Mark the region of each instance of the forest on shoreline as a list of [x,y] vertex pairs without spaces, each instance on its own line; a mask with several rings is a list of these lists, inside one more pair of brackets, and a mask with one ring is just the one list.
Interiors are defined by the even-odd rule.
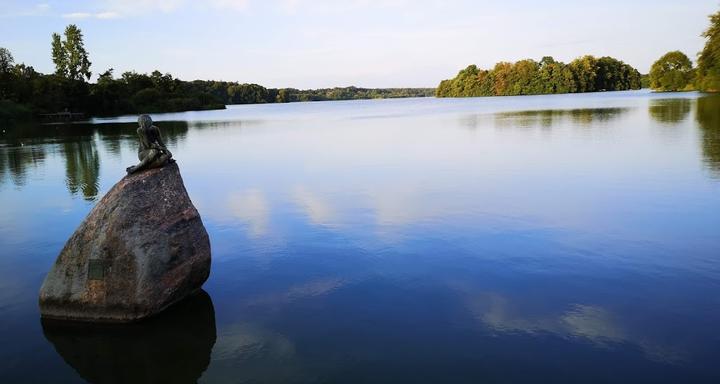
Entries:
[[54,74],[42,74],[24,63],[15,63],[12,54],[8,49],[0,47],[0,121],[27,120],[41,115],[68,111],[82,113],[86,116],[109,116],[125,114],[173,112],[196,110],[224,109],[227,104],[286,103],[291,102],[415,97],[434,96],[434,88],[375,88],[343,87],[303,90],[292,88],[267,88],[257,84],[207,80],[184,81],[156,70],[149,74],[127,71],[116,77],[112,68],[100,74],[95,83],[88,82],[91,76],[89,54],[85,49],[81,30],[76,25],[68,25],[62,36],[56,32],[51,39],[52,56],[56,69]]
[[42,114],[64,111],[81,112],[88,116],[111,116],[127,114],[173,112],[197,110],[225,109],[225,105],[238,104],[284,103],[293,102],[434,96],[434,88],[385,88],[381,89],[350,87],[302,90],[291,88],[267,88],[257,84],[246,84],[235,82],[204,80],[185,81],[175,78],[170,74],[153,71],[150,75],[127,71],[115,79],[111,69],[100,75],[96,83],[89,83],[81,80],[64,78],[55,74],[42,74],[23,64],[14,65],[12,74],[5,83],[9,85],[5,90],[6,98],[0,97],[0,119],[26,119]]

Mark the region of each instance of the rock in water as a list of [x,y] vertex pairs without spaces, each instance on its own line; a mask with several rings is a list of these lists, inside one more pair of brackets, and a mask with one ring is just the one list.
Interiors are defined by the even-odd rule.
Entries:
[[47,276],[40,291],[39,303],[42,316],[48,318],[93,321],[129,322],[151,316],[200,289],[209,276],[211,260],[209,239],[198,212],[192,203],[185,188],[177,164],[171,164],[161,168],[152,169],[127,176],[115,185],[92,210],[67,242]]

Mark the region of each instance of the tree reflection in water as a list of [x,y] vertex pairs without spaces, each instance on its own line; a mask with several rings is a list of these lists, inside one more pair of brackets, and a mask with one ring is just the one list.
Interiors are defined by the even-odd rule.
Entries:
[[702,149],[705,162],[717,177],[720,177],[720,95],[713,95],[700,98],[697,101],[697,109],[696,118],[699,124],[702,140]]
[[500,128],[513,127],[530,127],[539,126],[545,128],[549,128],[569,122],[576,126],[584,127],[589,126],[595,123],[604,123],[609,122],[618,118],[629,111],[629,108],[589,108],[587,109],[549,110],[538,110],[507,112],[497,113],[495,116],[495,125]]
[[[16,186],[21,187],[25,185],[28,172],[43,165],[46,158],[46,151],[53,153],[56,149],[63,156],[65,163],[65,183],[68,190],[72,195],[79,195],[88,201],[96,201],[99,191],[99,180],[102,156],[119,157],[123,148],[131,148],[133,154],[137,148],[137,123],[124,123],[120,124],[95,124],[47,125],[31,124],[7,128],[0,138],[0,186],[10,181]],[[159,122],[163,137],[169,147],[173,147],[185,140],[188,130],[188,123],[183,121]]]
[[4,148],[0,147],[0,186],[7,180],[12,180],[14,185],[20,187],[25,185],[28,171],[30,168],[35,168],[44,163],[46,156],[44,147],[39,145],[25,145],[8,147]]
[[659,123],[672,124],[676,124],[685,120],[688,116],[691,110],[691,105],[692,103],[690,99],[677,99],[672,99],[650,100],[649,113],[652,118]]
[[85,141],[67,142],[63,144],[63,152],[65,156],[66,164],[66,184],[69,191],[74,195],[81,193],[86,200],[92,201],[97,197],[100,161],[99,155],[94,140],[83,140]]

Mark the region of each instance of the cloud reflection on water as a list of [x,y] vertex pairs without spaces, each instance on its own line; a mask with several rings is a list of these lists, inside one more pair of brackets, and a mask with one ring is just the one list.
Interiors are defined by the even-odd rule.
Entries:
[[643,329],[630,329],[624,326],[620,316],[598,305],[572,304],[568,308],[552,313],[539,313],[527,312],[525,308],[534,306],[524,306],[521,300],[514,300],[499,293],[465,293],[468,308],[483,325],[496,332],[506,333],[519,332],[531,334],[552,333],[564,338],[578,338],[587,340],[601,348],[612,348],[616,345],[626,343],[634,345],[641,349],[648,359],[668,363],[679,363],[687,360],[687,354],[683,351],[657,341],[651,337],[643,336]]
[[270,207],[264,193],[258,189],[250,189],[243,191],[230,193],[227,200],[228,213],[221,213],[217,211],[213,211],[217,216],[218,212],[222,216],[229,214],[233,217],[241,220],[248,224],[250,237],[261,237],[267,234],[269,222]]
[[297,186],[292,189],[292,198],[301,210],[303,210],[311,222],[316,225],[332,225],[335,220],[337,219],[335,210],[329,205],[326,199],[319,195],[302,186]]

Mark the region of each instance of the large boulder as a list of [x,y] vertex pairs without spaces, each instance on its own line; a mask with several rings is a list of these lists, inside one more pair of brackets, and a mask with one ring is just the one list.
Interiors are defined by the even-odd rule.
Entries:
[[187,194],[177,165],[173,163],[164,167],[149,170],[126,176],[111,189],[92,210],[67,242],[42,285],[39,300],[41,315],[46,318],[92,321],[127,322],[155,315],[174,303],[199,290],[209,276],[211,260],[209,238],[198,213]]

